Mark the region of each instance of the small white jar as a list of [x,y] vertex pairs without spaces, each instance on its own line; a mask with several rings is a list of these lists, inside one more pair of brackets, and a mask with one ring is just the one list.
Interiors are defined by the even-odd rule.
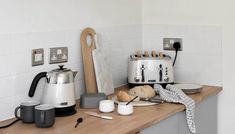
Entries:
[[126,104],[128,103],[124,102],[120,102],[119,104],[118,102],[118,113],[121,115],[130,115],[134,112],[133,105],[132,103],[131,103],[127,105]]
[[106,113],[111,112],[115,111],[114,110],[114,101],[112,100],[101,100],[99,103],[99,111],[102,112]]

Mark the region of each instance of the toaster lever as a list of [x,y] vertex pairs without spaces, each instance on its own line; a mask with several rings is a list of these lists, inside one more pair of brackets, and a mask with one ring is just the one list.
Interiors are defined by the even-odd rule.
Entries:
[[142,81],[143,82],[145,82],[145,77],[144,72],[145,68],[143,64],[142,67],[139,69],[141,69]]
[[159,80],[161,83],[163,75],[163,71],[162,64],[160,64],[159,67]]

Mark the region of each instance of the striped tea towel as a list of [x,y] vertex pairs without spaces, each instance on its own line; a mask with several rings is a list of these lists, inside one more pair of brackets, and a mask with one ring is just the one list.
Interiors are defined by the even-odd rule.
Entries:
[[186,118],[188,127],[191,133],[196,133],[196,128],[194,120],[195,107],[195,103],[193,99],[189,97],[180,89],[172,85],[168,84],[165,89],[160,85],[159,84],[155,84],[154,86],[154,90],[158,93],[159,93],[161,99],[167,102],[180,103],[184,105],[185,105],[186,109]]

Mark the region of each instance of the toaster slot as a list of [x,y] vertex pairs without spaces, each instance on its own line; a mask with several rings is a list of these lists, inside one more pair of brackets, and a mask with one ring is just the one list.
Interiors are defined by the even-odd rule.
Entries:
[[157,81],[155,80],[148,80],[148,82],[155,83]]
[[163,68],[161,63],[159,66],[159,82],[162,82],[163,76]]

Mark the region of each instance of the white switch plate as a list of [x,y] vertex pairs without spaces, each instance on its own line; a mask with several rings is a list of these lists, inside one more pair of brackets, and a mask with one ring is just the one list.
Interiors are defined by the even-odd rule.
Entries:
[[40,49],[33,49],[32,52],[31,56],[32,62],[32,66],[34,66],[43,65],[44,63],[44,49],[42,48],[38,48]]

